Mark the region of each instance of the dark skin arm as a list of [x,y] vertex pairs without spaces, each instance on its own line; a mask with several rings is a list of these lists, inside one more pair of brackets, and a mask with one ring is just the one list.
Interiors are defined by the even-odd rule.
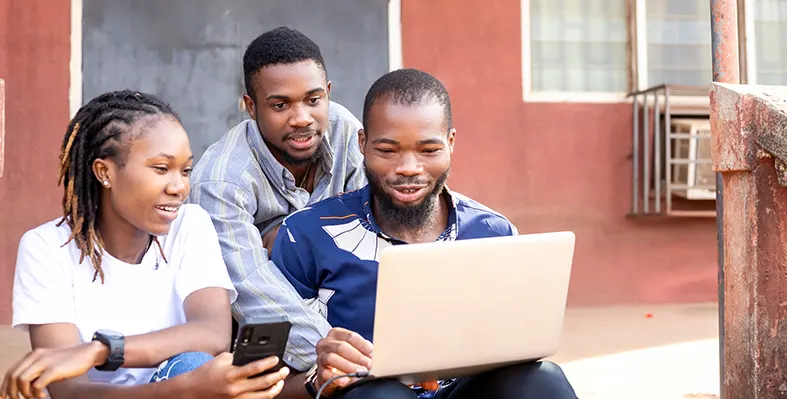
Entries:
[[[129,387],[106,384],[89,383],[85,374],[91,367],[104,362],[106,354],[105,345],[98,343],[80,344],[80,337],[77,329],[73,324],[59,323],[55,324],[29,326],[32,347],[36,349],[9,369],[0,392],[10,398],[16,398],[17,392],[27,398],[46,398],[44,390],[48,389],[53,398],[104,397],[121,399],[137,397],[164,398],[170,395],[181,395],[185,387],[182,380],[173,379],[155,387],[151,384]],[[64,379],[55,383],[54,378]],[[40,372],[40,367],[46,371]]]
[[[241,367],[232,366],[232,354],[224,352],[206,364],[188,373],[160,382],[130,386],[95,383],[89,382],[85,374],[90,367],[85,368],[84,364],[91,362],[95,365],[104,363],[106,351],[100,343],[79,344],[80,340],[77,328],[71,324],[60,323],[47,325],[30,326],[31,340],[36,349],[10,368],[0,390],[0,398],[16,398],[19,393],[26,398],[45,398],[45,388],[56,399],[86,398],[98,397],[111,399],[142,398],[206,398],[270,399],[278,395],[289,372],[288,368],[256,378],[248,378],[270,368],[278,363],[278,359],[274,357],[256,361]],[[36,366],[43,366],[44,372],[39,374]],[[53,380],[53,376],[59,376],[61,380]]]
[[268,231],[262,236],[262,240],[263,246],[268,251],[269,257],[272,253],[273,245],[274,243],[281,225],[277,225],[277,226],[273,228]]
[[291,375],[286,379],[284,387],[279,397],[285,399],[312,399],[309,395],[304,386],[306,373],[300,373]]
[[[39,397],[51,383],[52,393],[58,397],[106,395],[121,388],[115,386],[88,383],[84,375],[91,368],[104,363],[108,354],[108,347],[96,342],[82,343],[77,328],[70,323],[29,326],[31,345],[34,350],[8,371],[0,392],[12,395],[19,390],[26,397]],[[201,351],[216,355],[228,349],[231,328],[228,292],[222,288],[205,288],[190,294],[183,303],[187,320],[185,324],[150,333],[126,338],[124,367],[129,368],[155,367],[165,360],[177,354],[192,351]],[[156,388],[156,392],[162,389],[166,395],[180,388],[177,382]]]
[[231,315],[229,305],[229,294],[225,288],[211,287],[198,290],[190,294],[184,302],[184,312],[186,316],[187,323],[162,330],[141,335],[127,337],[125,347],[125,368],[132,368],[156,367],[163,361],[177,354],[192,351],[199,351],[206,352],[214,356],[229,349],[231,330]]
[[[316,386],[318,388],[333,376],[351,373],[361,370],[368,370],[371,365],[371,357],[372,345],[358,334],[341,328],[335,328],[329,331],[328,336],[319,341],[316,347],[318,368]],[[291,376],[286,380],[285,387],[280,395],[281,399],[311,399],[304,386],[306,372]],[[324,390],[324,395],[331,395],[338,389],[358,380],[356,379],[345,378],[337,380]]]
[[[334,376],[353,373],[362,370],[367,371],[371,368],[373,345],[357,333],[341,328],[332,328],[326,337],[319,341],[316,347],[317,355],[317,378],[316,383],[317,389]],[[284,399],[311,399],[304,387],[305,373],[288,376],[284,389],[279,396]],[[325,389],[324,394],[331,395],[341,388],[358,381],[358,378],[342,378],[335,381]],[[439,386],[436,381],[428,381],[420,384],[425,390],[436,391]]]
[[[87,356],[104,350],[83,351],[79,349],[82,345],[72,346],[80,340],[76,327],[70,324],[36,325],[35,344],[50,344],[50,349],[36,349],[10,369],[0,389],[0,398],[16,398],[19,393],[26,398],[46,398],[44,390],[48,389],[52,398],[61,399],[96,397],[115,399],[138,398],[205,398],[272,399],[282,390],[284,380],[290,371],[285,367],[277,372],[255,378],[248,378],[267,370],[279,362],[275,357],[259,360],[240,367],[232,366],[232,355],[225,352],[206,364],[188,373],[160,382],[130,386],[95,383],[89,382],[85,375],[73,370],[86,359],[78,359],[79,354]],[[35,380],[25,376],[41,361],[50,367]],[[69,379],[46,384],[53,374],[70,375]],[[97,357],[92,361],[96,364],[104,361],[104,357]],[[34,382],[20,385],[17,380]],[[94,348],[102,344],[90,343]]]

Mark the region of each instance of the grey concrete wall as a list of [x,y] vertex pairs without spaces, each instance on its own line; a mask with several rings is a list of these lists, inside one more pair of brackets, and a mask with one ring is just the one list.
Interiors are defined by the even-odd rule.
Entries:
[[232,125],[244,119],[246,115],[239,108],[239,101],[243,92],[242,57],[246,47],[255,37],[265,31],[281,25],[287,25],[299,29],[320,45],[327,65],[329,79],[333,82],[332,99],[345,105],[360,118],[364,93],[374,80],[388,70],[388,35],[387,0],[166,0],[84,0],[83,27],[83,97],[85,102],[105,91],[127,88],[154,93],[172,104],[182,118],[191,138],[193,150],[197,158]]

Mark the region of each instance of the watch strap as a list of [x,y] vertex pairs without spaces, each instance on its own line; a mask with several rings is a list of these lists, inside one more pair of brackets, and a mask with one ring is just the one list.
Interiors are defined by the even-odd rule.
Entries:
[[102,364],[95,367],[96,370],[103,371],[115,371],[123,365],[124,361],[124,336],[118,333],[98,331],[94,333],[92,340],[100,342],[108,347],[109,351],[106,361]]
[[315,364],[306,374],[304,385],[307,392],[311,398],[316,398],[318,392],[315,386],[315,383],[317,379],[317,365]]

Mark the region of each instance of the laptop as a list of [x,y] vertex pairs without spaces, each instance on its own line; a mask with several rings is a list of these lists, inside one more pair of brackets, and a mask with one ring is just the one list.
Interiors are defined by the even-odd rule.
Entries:
[[374,351],[371,378],[395,378],[406,384],[473,375],[507,365],[544,358],[556,353],[560,345],[576,236],[571,232],[548,233],[393,246],[384,249],[380,255],[374,326]]

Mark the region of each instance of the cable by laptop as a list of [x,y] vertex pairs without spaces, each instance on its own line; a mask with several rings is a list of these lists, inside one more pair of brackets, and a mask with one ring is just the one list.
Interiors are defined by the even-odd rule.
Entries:
[[335,376],[329,379],[324,383],[323,383],[318,391],[315,399],[320,399],[321,395],[325,388],[335,381],[342,378],[363,378],[368,376],[370,372],[364,371],[359,372]]

